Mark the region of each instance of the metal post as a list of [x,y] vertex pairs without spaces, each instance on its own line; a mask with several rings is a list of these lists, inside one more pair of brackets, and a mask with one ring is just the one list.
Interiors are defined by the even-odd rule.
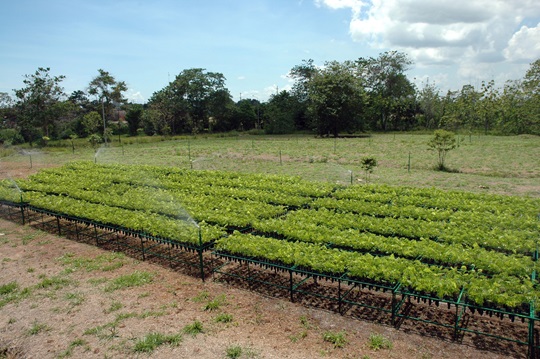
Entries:
[[[465,291],[464,286],[461,290],[459,295],[455,304],[456,306],[455,318],[454,327],[454,340],[458,340],[459,336],[460,327],[459,326],[459,321],[460,323],[462,313],[460,313],[460,304]],[[465,309],[463,306],[463,310]]]
[[[396,295],[401,286],[401,283],[398,283],[392,290],[392,300],[391,307],[392,305],[391,320],[392,326],[395,327],[396,323],[396,318],[398,309],[398,305],[396,301]],[[402,298],[401,302],[403,302],[403,295],[402,293]]]
[[293,302],[294,302],[294,296],[293,279],[293,273],[292,269],[289,269],[289,275],[290,293],[290,301]]
[[24,207],[21,203],[21,211],[22,225],[25,225],[25,218]]
[[534,302],[533,300],[530,304],[530,314],[528,326],[528,332],[529,358],[533,359],[536,358],[536,349],[534,332],[535,316],[535,309]]
[[145,256],[144,243],[144,239],[142,235],[139,235],[139,236],[141,239],[141,245],[142,257],[143,261],[145,260]]
[[198,230],[199,247],[198,251],[199,259],[200,270],[201,278],[203,282],[205,281],[204,268],[202,243],[202,236],[200,226]]
[[99,246],[99,242],[97,230],[97,226],[94,222],[94,232],[96,244],[96,246]]
[[23,204],[23,197],[22,192],[23,191],[19,190],[20,194],[21,213],[22,225],[25,225],[25,219],[24,208],[25,208]]
[[341,287],[341,279],[342,278],[338,279],[338,311],[340,315],[343,315],[342,310],[342,304]]

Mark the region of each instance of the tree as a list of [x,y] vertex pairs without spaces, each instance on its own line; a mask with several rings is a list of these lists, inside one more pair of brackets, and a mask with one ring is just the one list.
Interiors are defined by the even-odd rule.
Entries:
[[429,148],[438,152],[438,162],[437,169],[443,171],[449,170],[448,169],[445,164],[446,156],[448,152],[456,147],[456,142],[455,135],[453,132],[440,129],[435,131],[433,136],[427,143]]
[[87,135],[91,135],[97,133],[100,126],[101,120],[99,113],[95,112],[96,111],[91,111],[83,116],[81,123],[84,129],[85,134]]
[[[92,79],[88,87],[88,93],[91,95],[96,96],[97,101],[101,102],[101,106],[103,125],[103,134],[106,135],[106,128],[107,118],[112,118],[112,113],[115,106],[118,106],[124,102],[123,92],[127,91],[127,85],[122,81],[116,81],[114,77],[109,72],[99,69],[99,75]],[[104,137],[105,142],[108,140]]]
[[236,104],[236,116],[239,122],[240,130],[248,130],[252,129],[257,128],[258,119],[260,118],[260,104],[258,100],[252,99],[240,99]]
[[424,86],[418,94],[418,100],[422,117],[421,125],[428,129],[436,128],[439,126],[443,111],[442,101],[440,97],[439,92],[435,85],[428,82],[426,82]]
[[0,92],[0,112],[1,110],[0,114],[3,114],[3,110],[4,111],[11,108],[13,105],[13,101],[9,95],[9,94],[4,92]]
[[284,90],[277,94],[271,96],[267,104],[265,114],[265,132],[271,134],[282,134],[294,132],[296,120],[300,113],[301,107],[296,97],[291,95],[289,92]]
[[0,128],[10,128],[14,127],[14,121],[16,117],[16,110],[14,106],[14,103],[12,99],[9,94],[4,92],[0,92]]
[[482,82],[481,89],[481,97],[479,101],[479,106],[477,106],[477,109],[479,121],[479,127],[484,127],[484,133],[487,135],[492,128],[499,114],[499,110],[498,108],[500,95],[497,88],[495,86],[495,82],[492,80],[488,82]]
[[414,96],[415,92],[414,87],[404,74],[413,63],[404,52],[392,51],[381,53],[378,58],[361,58],[356,61],[359,74],[364,78],[367,92],[369,96],[369,104],[372,114],[372,122],[374,127],[386,131],[391,123],[396,128],[396,123],[392,121],[395,117],[395,111],[402,101],[410,101],[410,98]]
[[149,101],[150,110],[155,110],[159,118],[159,122],[167,124],[173,134],[185,132],[196,133],[211,127],[211,121],[218,122],[227,115],[231,99],[228,91],[225,87],[225,78],[221,73],[207,72],[202,68],[185,69],[165,88],[153,94]]
[[307,113],[312,128],[321,136],[333,135],[337,137],[340,132],[345,131],[351,132],[362,128],[362,114],[365,101],[365,96],[362,79],[357,76],[356,68],[352,62],[348,61],[341,63],[336,61],[326,62],[324,66],[319,68],[314,66],[312,60],[308,60],[302,65],[294,67],[291,71],[291,75],[296,81],[293,92],[298,100],[306,102]]
[[126,115],[126,120],[128,124],[128,132],[130,136],[135,136],[138,134],[137,131],[141,125],[143,113],[144,110],[143,105],[137,104],[131,104],[128,108]]
[[524,88],[531,93],[539,95],[540,93],[540,59],[538,59],[531,64],[525,75],[523,83]]
[[364,170],[366,175],[366,183],[369,179],[369,174],[373,173],[374,168],[378,165],[377,160],[373,157],[368,157],[370,156],[366,157],[363,157],[361,161],[361,166]]
[[[33,75],[25,75],[24,84],[26,85],[22,89],[14,90],[17,100],[16,107],[18,111],[17,123],[20,128],[25,141],[32,142],[43,136],[50,137],[56,122],[62,115],[65,108],[61,105],[62,99],[66,96],[60,84],[66,77],[62,75],[58,76],[52,76],[49,74],[50,68],[44,68],[40,67]],[[41,132],[35,130],[39,128]]]
[[530,67],[527,71],[523,80],[523,106],[521,116],[527,130],[527,133],[540,134],[540,59],[539,59],[530,64]]
[[302,64],[294,66],[289,73],[289,77],[295,80],[292,92],[293,96],[297,97],[300,102],[304,102],[308,100],[309,94],[308,83],[318,71],[317,67],[314,65],[314,61],[311,59],[307,60],[303,60]]
[[308,111],[311,115],[313,125],[319,135],[323,136],[330,135],[337,137],[340,132],[344,131],[351,132],[362,128],[362,112],[364,108],[365,100],[365,93],[363,87],[363,82],[361,78],[357,76],[353,63],[348,61],[341,63],[335,61],[326,63],[324,68],[318,70],[312,77],[307,85],[309,94]]

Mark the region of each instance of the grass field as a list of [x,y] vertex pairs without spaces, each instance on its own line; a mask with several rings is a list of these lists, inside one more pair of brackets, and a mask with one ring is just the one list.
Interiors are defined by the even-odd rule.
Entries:
[[58,165],[75,160],[87,160],[102,163],[118,162],[122,163],[168,165],[197,170],[220,170],[294,175],[311,180],[347,184],[365,183],[366,179],[360,160],[366,156],[376,157],[378,165],[368,180],[373,183],[410,186],[435,187],[446,189],[536,197],[540,197],[540,136],[497,136],[467,135],[459,137],[459,146],[448,153],[447,166],[456,172],[442,172],[434,170],[437,160],[437,154],[429,150],[426,144],[431,135],[425,134],[400,134],[377,134],[362,138],[317,138],[307,135],[283,136],[261,136],[239,135],[227,137],[202,136],[167,139],[159,137],[128,137],[116,138],[112,145],[93,150],[83,138],[75,143],[74,150],[67,141],[65,147],[50,147],[39,149],[29,149],[7,152],[0,160],[0,175],[16,177],[30,169]]

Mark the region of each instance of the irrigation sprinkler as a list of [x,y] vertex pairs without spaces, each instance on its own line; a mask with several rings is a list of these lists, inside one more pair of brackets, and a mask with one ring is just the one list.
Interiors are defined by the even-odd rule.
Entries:
[[411,167],[411,153],[409,150],[408,161],[408,173],[410,173]]
[[191,153],[190,146],[190,142],[188,139],[188,159],[191,163]]
[[281,166],[282,164],[282,152],[280,148],[279,153],[279,160]]
[[30,168],[34,167],[33,166],[32,160],[32,156],[33,155],[29,154]]
[[353,182],[353,172],[352,170],[348,170],[350,174],[350,183],[352,186]]

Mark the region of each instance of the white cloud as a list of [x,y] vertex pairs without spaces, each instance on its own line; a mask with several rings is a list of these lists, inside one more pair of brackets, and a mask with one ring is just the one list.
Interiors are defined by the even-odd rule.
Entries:
[[363,6],[367,5],[362,1],[360,0],[315,0],[315,4],[319,7],[324,5],[333,9],[341,9],[352,8],[354,15],[359,15]]
[[[504,60],[504,55],[508,59],[533,59],[538,56],[539,29],[523,27],[515,34],[515,29],[526,21],[540,17],[540,0],[442,0],[438,1],[426,0],[373,0],[364,2],[359,0],[314,0],[317,6],[324,6],[334,9],[350,9],[352,14],[349,29],[351,37],[354,41],[367,43],[374,48],[403,50],[410,54],[418,65],[434,63],[495,62]],[[536,50],[524,53],[525,45]],[[510,56],[513,50],[517,56]]]
[[133,89],[128,89],[128,91],[126,97],[130,102],[142,104],[147,101],[146,100],[140,91],[136,91]]
[[247,78],[244,76],[238,76],[237,79],[240,80],[244,80]]
[[504,56],[508,59],[514,61],[528,61],[532,59],[540,58],[540,22],[536,27],[530,28],[526,26],[522,26],[520,30],[516,32],[508,42],[508,45],[504,51]]

